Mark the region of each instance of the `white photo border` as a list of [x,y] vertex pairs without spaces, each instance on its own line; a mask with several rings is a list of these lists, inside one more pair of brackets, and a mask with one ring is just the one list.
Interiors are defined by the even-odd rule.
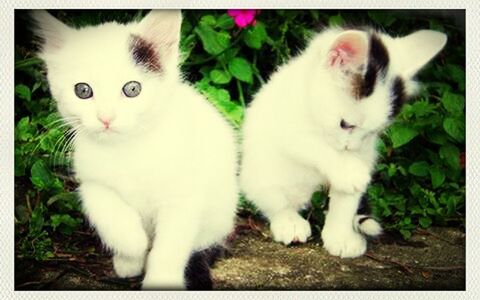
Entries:
[[[480,84],[479,80],[480,64],[480,21],[480,10],[476,1],[448,0],[397,0],[393,1],[365,0],[298,0],[294,2],[286,0],[259,0],[255,1],[247,0],[204,0],[200,1],[176,0],[87,0],[83,1],[69,0],[65,1],[47,0],[3,0],[0,5],[0,22],[2,30],[0,37],[0,46],[3,50],[0,54],[0,199],[2,213],[0,217],[0,299],[106,299],[191,299],[231,299],[238,298],[259,299],[268,298],[285,299],[298,298],[307,299],[328,298],[333,300],[366,298],[371,299],[447,299],[453,297],[457,299],[470,299],[480,296],[479,290],[480,260],[478,243],[480,234],[479,217],[480,202],[476,201],[480,194],[479,177],[480,167],[479,161],[480,155],[479,141],[480,131]],[[205,292],[145,291],[14,291],[14,150],[14,9],[41,9],[81,9],[85,8],[110,9],[116,8],[122,9],[179,8],[188,9],[267,8],[316,9],[466,9],[466,180],[467,184],[466,191],[466,228],[466,291],[255,291],[211,291]]]

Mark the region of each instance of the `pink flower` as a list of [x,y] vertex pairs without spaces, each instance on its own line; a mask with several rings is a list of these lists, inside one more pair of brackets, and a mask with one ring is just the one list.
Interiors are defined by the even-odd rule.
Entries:
[[236,25],[240,28],[244,28],[248,26],[249,25],[254,25],[256,24],[255,15],[259,13],[259,10],[249,9],[231,9],[226,13],[234,19]]

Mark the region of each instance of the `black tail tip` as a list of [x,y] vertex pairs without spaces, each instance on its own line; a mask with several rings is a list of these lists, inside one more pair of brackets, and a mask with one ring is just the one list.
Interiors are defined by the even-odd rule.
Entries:
[[192,253],[186,268],[185,272],[186,284],[187,290],[213,290],[213,281],[211,275],[210,268],[215,262],[217,260],[224,255],[225,249],[220,246],[215,246],[210,248]]

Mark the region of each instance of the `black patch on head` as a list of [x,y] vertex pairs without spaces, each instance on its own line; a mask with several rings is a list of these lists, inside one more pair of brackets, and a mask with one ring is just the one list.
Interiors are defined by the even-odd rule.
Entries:
[[134,60],[136,64],[144,67],[148,70],[154,72],[162,72],[158,54],[153,43],[149,42],[142,38],[136,35],[132,35],[130,46],[130,51]]
[[364,76],[361,80],[357,79],[355,86],[356,91],[354,93],[357,99],[361,99],[369,96],[372,94],[378,77],[384,78],[386,74],[387,69],[389,62],[389,57],[388,52],[386,48],[380,39],[375,33],[370,36],[369,48],[369,52],[368,63],[366,72]]
[[185,271],[186,286],[188,290],[213,290],[213,283],[210,272],[210,268],[215,262],[219,257],[223,256],[224,250],[221,246],[216,246],[200,251],[194,252],[191,256],[188,262]]
[[392,106],[390,117],[392,118],[396,116],[400,111],[407,98],[405,90],[405,86],[404,82],[400,77],[396,77],[392,85],[391,90],[391,108]]

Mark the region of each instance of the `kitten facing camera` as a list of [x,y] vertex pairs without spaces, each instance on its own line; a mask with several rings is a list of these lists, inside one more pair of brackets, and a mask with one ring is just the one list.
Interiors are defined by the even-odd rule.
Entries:
[[332,255],[348,258],[360,256],[367,250],[366,236],[377,236],[383,229],[373,218],[363,212],[360,205],[373,171],[377,157],[376,144],[380,134],[399,112],[404,102],[418,90],[414,77],[446,44],[446,34],[429,30],[421,30],[404,37],[392,37],[376,31],[345,30],[336,28],[325,30],[314,37],[305,51],[277,70],[255,96],[251,105],[246,112],[243,129],[242,159],[240,181],[241,187],[248,199],[252,200],[270,221],[270,228],[275,240],[287,244],[294,242],[305,242],[311,234],[310,224],[297,213],[308,204],[311,194],[323,185],[329,187],[329,207],[321,234],[324,248]]
[[108,23],[76,29],[67,26],[43,10],[31,13],[37,25],[36,33],[43,41],[40,57],[45,61],[50,89],[63,120],[75,130],[74,151],[74,170],[80,183],[79,192],[85,214],[98,233],[104,245],[112,251],[114,270],[119,277],[134,277],[146,272],[141,286],[145,289],[158,289],[211,288],[212,280],[203,278],[204,284],[200,285],[187,281],[197,269],[209,277],[208,266],[199,261],[205,258],[201,251],[224,240],[233,227],[238,195],[237,178],[237,152],[234,132],[231,127],[207,100],[182,80],[178,65],[178,52],[182,17],[179,10],[153,10],[141,21],[128,24]]

